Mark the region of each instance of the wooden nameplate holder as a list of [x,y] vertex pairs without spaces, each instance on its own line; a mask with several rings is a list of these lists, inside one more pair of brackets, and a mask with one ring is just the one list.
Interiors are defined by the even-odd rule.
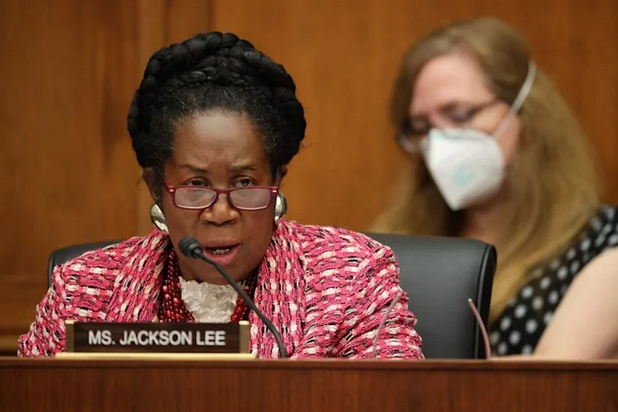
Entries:
[[223,324],[193,323],[89,323],[66,321],[66,352],[57,354],[56,358],[75,359],[151,359],[155,360],[170,359],[219,359],[223,360],[240,359],[251,359],[255,356],[249,353],[249,325],[247,321]]

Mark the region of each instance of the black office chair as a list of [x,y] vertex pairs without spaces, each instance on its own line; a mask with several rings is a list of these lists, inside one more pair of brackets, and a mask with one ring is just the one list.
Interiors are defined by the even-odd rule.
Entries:
[[[477,241],[458,238],[424,237],[370,233],[369,236],[392,249],[396,256],[400,266],[400,282],[402,287],[408,294],[410,301],[409,306],[418,319],[416,329],[423,339],[423,351],[427,359],[485,359],[485,350],[481,333],[474,316],[467,303],[468,297],[473,300],[486,326],[490,307],[493,278],[496,268],[496,252],[493,246]],[[88,251],[103,247],[118,242],[100,242],[72,246],[54,251],[50,254],[48,273],[50,284],[53,268]]]
[[467,298],[471,298],[487,327],[493,281],[498,256],[494,247],[483,242],[460,238],[426,237],[370,233],[369,236],[392,249],[399,263],[401,288],[409,295],[409,308],[417,318],[416,330],[423,339],[423,351],[427,359],[485,359],[485,348],[481,331],[467,302]]

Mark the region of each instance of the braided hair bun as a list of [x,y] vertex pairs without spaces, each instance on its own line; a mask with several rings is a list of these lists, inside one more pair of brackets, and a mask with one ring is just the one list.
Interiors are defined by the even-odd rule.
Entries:
[[138,162],[142,168],[162,169],[163,165],[172,155],[174,130],[177,123],[195,114],[218,109],[227,110],[246,115],[251,121],[263,140],[265,150],[273,170],[288,164],[298,152],[305,133],[306,124],[303,107],[295,95],[296,87],[292,78],[283,67],[255,49],[252,44],[230,33],[212,32],[198,35],[181,43],[162,48],[151,57],[146,67],[143,79],[133,98],[128,117],[128,129]]

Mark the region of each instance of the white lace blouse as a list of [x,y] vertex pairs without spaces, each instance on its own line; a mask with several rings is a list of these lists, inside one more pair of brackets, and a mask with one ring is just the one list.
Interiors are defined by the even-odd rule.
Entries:
[[[188,281],[179,276],[182,299],[188,310],[193,316],[196,322],[211,323],[229,323],[235,307],[238,295],[234,289],[228,285],[217,285],[204,282],[198,282],[194,280]],[[243,287],[242,282],[239,286]]]

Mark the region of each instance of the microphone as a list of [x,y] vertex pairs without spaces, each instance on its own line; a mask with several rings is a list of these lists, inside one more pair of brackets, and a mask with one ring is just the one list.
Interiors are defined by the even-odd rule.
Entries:
[[385,313],[380,322],[374,338],[372,348],[373,346],[372,359],[375,359],[377,356],[377,347],[379,340],[380,335],[382,331],[386,324],[386,322],[390,314],[403,295],[403,291],[401,289],[388,307]]
[[469,297],[468,304],[473,313],[474,317],[475,317],[482,334],[483,339],[486,353],[486,360],[489,360],[491,357],[491,349],[488,334],[482,319],[473,301]]
[[[488,334],[482,319],[473,301],[469,297],[468,302],[469,308],[471,309],[481,331],[486,353],[486,360],[491,360],[491,349]],[[400,291],[393,300],[387,309],[379,325],[373,341],[373,351],[372,358],[375,359],[377,355],[377,346],[380,334],[384,328],[389,315],[399,301],[404,292]]]
[[281,336],[273,324],[257,307],[253,301],[220,265],[220,264],[210,259],[204,254],[202,246],[195,238],[186,237],[181,239],[178,246],[183,255],[189,258],[196,259],[200,259],[214,266],[217,270],[242,298],[246,302],[250,309],[254,311],[274,336],[279,348],[281,358],[285,358],[287,357]]

